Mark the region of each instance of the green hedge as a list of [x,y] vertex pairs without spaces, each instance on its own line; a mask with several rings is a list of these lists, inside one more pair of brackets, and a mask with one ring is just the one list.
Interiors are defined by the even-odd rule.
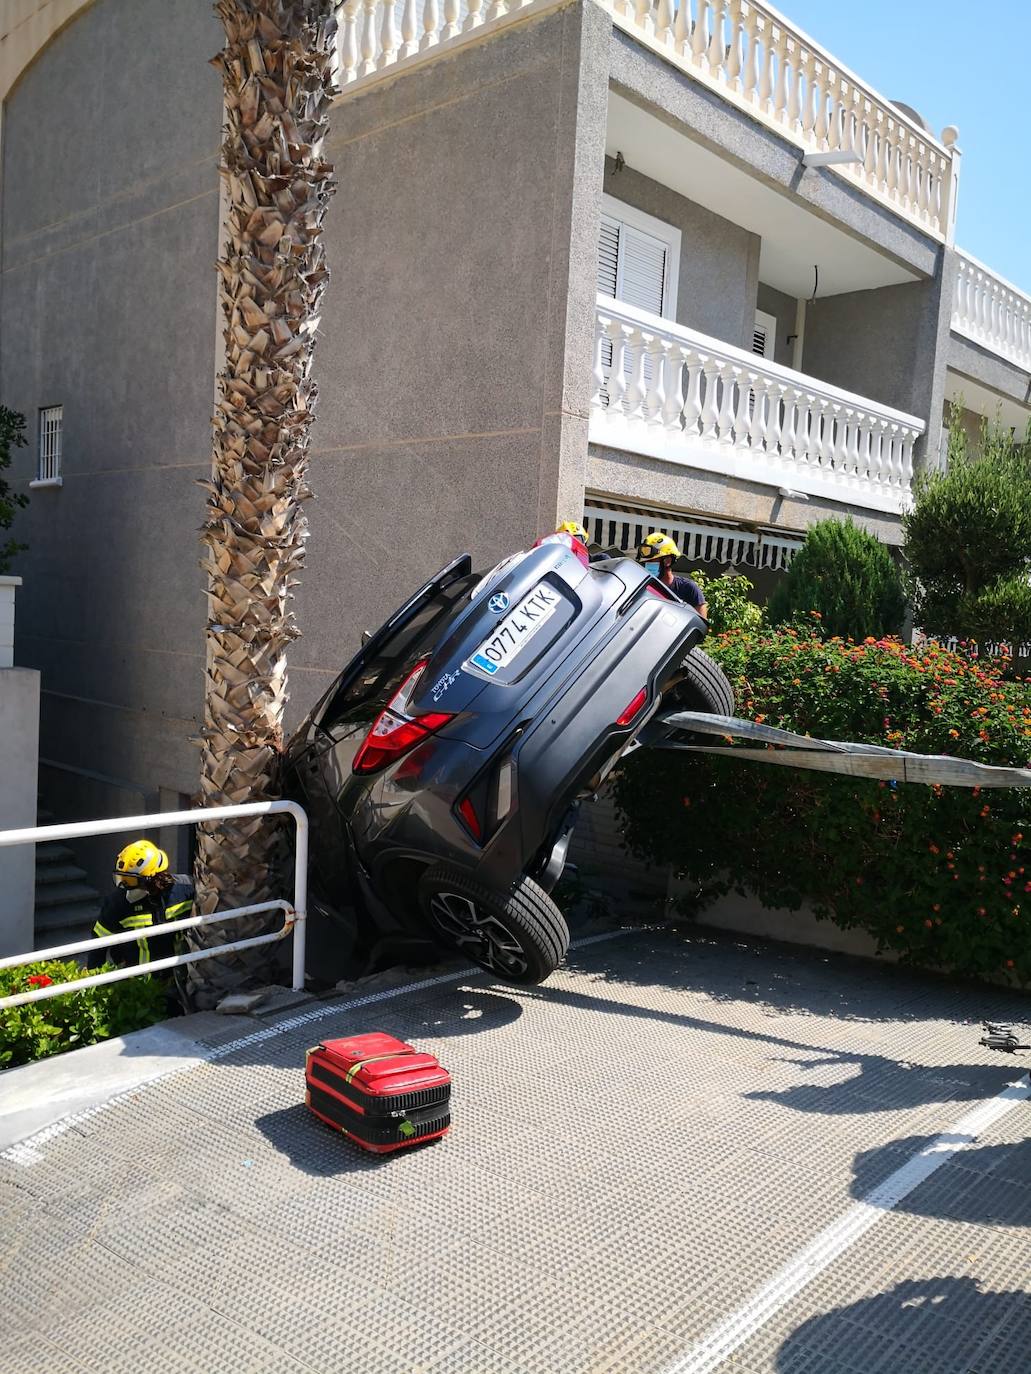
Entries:
[[[643,752],[629,759],[615,786],[631,851],[655,865],[672,865],[691,887],[685,908],[698,911],[729,890],[750,891],[767,907],[797,908],[804,902],[843,928],[861,927],[909,961],[974,976],[1006,977],[1022,985],[1031,983],[1031,865],[1024,836],[1031,835],[1031,791],[929,787],[852,779],[733,759]],[[860,643],[821,638],[812,621],[771,631],[730,631],[705,643],[734,682],[739,715],[804,733],[1018,767],[1031,764],[1031,683],[1002,681],[997,672],[934,646],[918,652],[892,639]]]
[[[94,1043],[152,1024],[166,1017],[166,983],[160,977],[143,976],[18,1006],[0,1012],[0,1068],[13,1067]],[[73,981],[93,973],[111,970],[115,965],[105,964],[102,969],[86,970],[69,960],[31,963],[14,969],[0,970],[0,997],[55,983]]]

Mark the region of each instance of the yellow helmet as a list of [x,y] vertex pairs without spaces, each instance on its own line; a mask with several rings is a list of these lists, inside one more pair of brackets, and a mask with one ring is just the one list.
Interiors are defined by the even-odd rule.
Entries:
[[648,534],[638,549],[638,560],[642,562],[666,557],[679,558],[681,554],[679,547],[672,538],[660,531],[654,531]]
[[141,880],[149,879],[168,870],[169,862],[167,854],[147,839],[138,839],[127,846],[117,855],[114,878],[117,884],[127,887],[136,887]]
[[578,539],[585,544],[589,544],[589,536],[585,527],[580,523],[574,520],[566,520],[559,524],[556,529],[555,533],[567,533]]

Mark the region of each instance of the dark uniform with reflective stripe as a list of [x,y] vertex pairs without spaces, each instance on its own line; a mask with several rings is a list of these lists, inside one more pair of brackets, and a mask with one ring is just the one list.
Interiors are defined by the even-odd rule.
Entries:
[[173,875],[173,885],[163,893],[147,896],[135,903],[129,901],[122,888],[116,886],[104,900],[92,932],[99,938],[132,930],[146,930],[135,943],[127,942],[97,951],[90,959],[91,965],[108,961],[119,967],[148,963],[175,954],[176,933],[162,936],[152,933],[152,928],[161,926],[164,922],[182,919],[193,914],[194,888],[187,875]]

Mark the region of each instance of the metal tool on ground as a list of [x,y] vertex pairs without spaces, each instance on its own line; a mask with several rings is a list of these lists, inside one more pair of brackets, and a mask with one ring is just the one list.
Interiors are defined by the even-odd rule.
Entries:
[[1031,1044],[1020,1044],[1017,1033],[1012,1026],[1000,1024],[985,1022],[982,1027],[986,1033],[980,1040],[981,1045],[991,1049],[1009,1053],[1031,1049]]

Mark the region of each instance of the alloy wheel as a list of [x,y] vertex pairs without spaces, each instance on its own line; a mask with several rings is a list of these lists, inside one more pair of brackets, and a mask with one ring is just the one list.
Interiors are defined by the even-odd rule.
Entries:
[[431,917],[450,940],[478,963],[505,977],[525,973],[527,966],[526,957],[520,942],[493,913],[480,907],[471,898],[455,893],[439,892],[430,899],[429,906]]

